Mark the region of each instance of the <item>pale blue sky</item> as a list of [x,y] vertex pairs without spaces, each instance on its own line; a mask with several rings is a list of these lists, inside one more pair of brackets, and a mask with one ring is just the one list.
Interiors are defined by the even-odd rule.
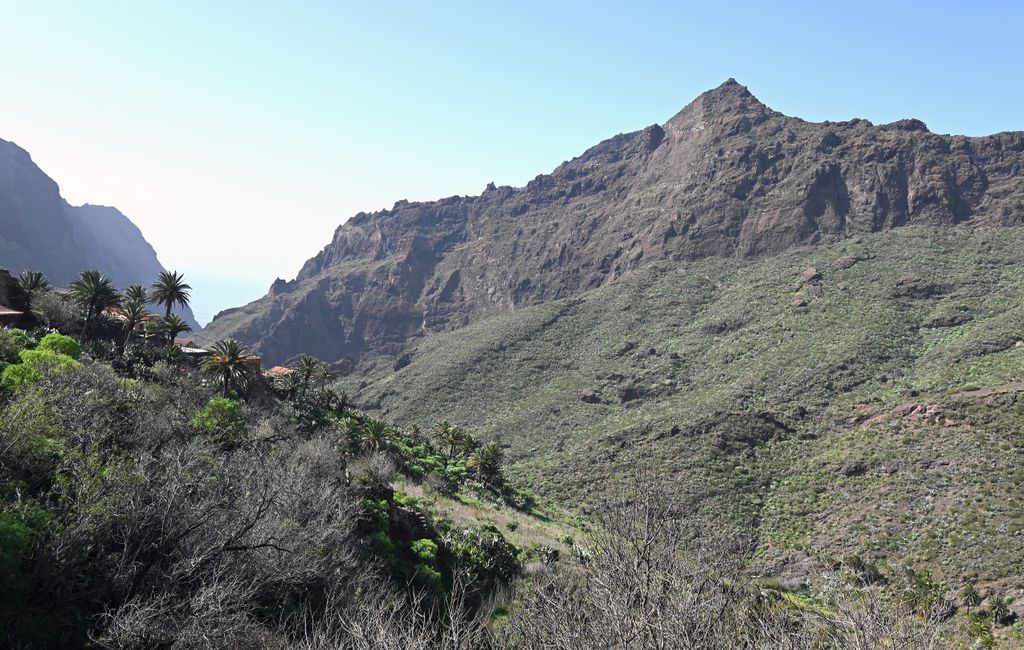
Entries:
[[604,138],[666,120],[701,92],[733,76],[774,109],[813,120],[865,117],[877,123],[918,116],[935,131],[981,135],[1003,130],[1024,130],[1024,2],[508,2],[137,2],[0,0],[0,137],[25,146],[71,201],[117,205],[141,227],[165,264],[192,277],[199,320],[262,294],[275,277],[293,278],[302,262],[328,242],[335,227],[356,212],[390,207],[396,200],[479,193],[487,182],[520,185]]

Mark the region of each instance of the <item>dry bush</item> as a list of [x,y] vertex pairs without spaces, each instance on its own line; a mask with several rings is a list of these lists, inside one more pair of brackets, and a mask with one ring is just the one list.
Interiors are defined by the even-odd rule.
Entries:
[[423,593],[403,594],[378,581],[365,590],[332,593],[326,616],[316,621],[305,620],[293,648],[300,650],[475,650],[489,646],[485,623],[489,613],[486,609],[470,613],[466,598],[472,592],[470,579],[460,572],[454,578],[451,592],[447,601],[429,603]]
[[926,649],[939,647],[935,620],[922,621],[910,610],[887,599],[877,587],[853,587],[835,577],[826,595],[831,607],[801,608],[757,587],[745,577],[742,559],[745,544],[734,536],[717,536],[713,527],[695,522],[673,509],[671,500],[640,485],[626,498],[604,510],[599,528],[586,545],[587,553],[583,566],[546,566],[517,586],[509,619],[497,629],[492,642],[502,648],[582,650],[596,648],[619,649],[679,649],[820,650],[825,648],[867,650],[886,648]]

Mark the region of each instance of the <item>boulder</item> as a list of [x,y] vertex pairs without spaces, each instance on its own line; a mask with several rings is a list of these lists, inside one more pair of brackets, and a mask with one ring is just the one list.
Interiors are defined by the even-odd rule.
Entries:
[[802,272],[800,277],[802,281],[806,283],[819,281],[821,279],[821,275],[815,267],[808,267]]

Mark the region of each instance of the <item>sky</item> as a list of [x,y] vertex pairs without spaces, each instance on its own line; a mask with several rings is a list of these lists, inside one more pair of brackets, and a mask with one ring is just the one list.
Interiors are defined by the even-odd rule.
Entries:
[[211,1],[0,0],[0,137],[25,147],[71,203],[115,205],[140,227],[166,267],[183,272],[194,287],[193,307],[199,321],[263,295],[275,277],[293,278],[303,263],[329,242],[335,228],[355,213],[389,208],[397,201],[479,194],[488,182],[519,186],[612,135],[664,122],[700,93],[733,76],[773,109],[814,121],[865,118],[880,123],[916,116],[936,132],[981,135],[1024,128],[1024,2],[692,2],[514,1],[306,2]]

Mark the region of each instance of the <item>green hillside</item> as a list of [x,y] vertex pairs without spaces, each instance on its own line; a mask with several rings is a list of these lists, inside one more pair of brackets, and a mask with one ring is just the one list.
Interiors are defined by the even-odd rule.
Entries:
[[[958,391],[1024,380],[1024,258],[1024,230],[909,227],[754,260],[716,258],[651,266],[575,298],[501,314],[455,332],[428,337],[405,359],[384,359],[341,382],[359,404],[403,423],[427,422],[442,414],[505,446],[518,474],[544,496],[589,508],[642,472],[671,487],[682,503],[752,536],[762,560],[775,573],[785,573],[790,550],[861,556],[928,566],[945,577],[974,572],[983,580],[1022,575],[1021,501],[1024,496],[1024,396],[952,397]],[[883,415],[907,402],[920,403],[928,415]]]

